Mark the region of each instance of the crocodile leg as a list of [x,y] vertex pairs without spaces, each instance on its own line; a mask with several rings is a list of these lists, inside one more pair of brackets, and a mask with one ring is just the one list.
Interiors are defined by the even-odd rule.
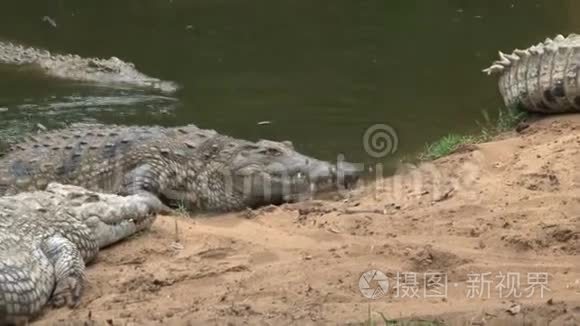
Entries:
[[72,242],[60,235],[55,235],[45,240],[42,246],[44,252],[54,267],[54,271],[56,279],[56,284],[50,300],[50,303],[57,307],[67,305],[72,308],[79,304],[81,295],[83,291],[83,286],[85,263],[80,252]]
[[[21,252],[12,252],[8,251],[0,254],[0,293],[0,324],[19,324],[27,320],[32,316],[37,314],[48,301],[55,284],[54,275],[54,268],[43,251],[39,248],[35,248],[34,244],[30,244],[33,249],[31,255],[26,255]],[[12,248],[19,248],[17,243],[9,243]]]
[[50,183],[45,191],[27,192],[15,196],[0,197],[0,325],[23,325],[30,319],[38,316],[44,306],[50,303],[55,306],[67,305],[73,307],[78,305],[83,291],[85,265],[96,257],[100,248],[107,246],[148,228],[155,219],[160,200],[152,196],[133,195],[125,197],[115,195],[92,192],[80,187]]
[[159,162],[151,162],[139,166],[128,173],[125,176],[120,194],[125,196],[129,195],[138,194],[152,196],[159,199],[163,199],[165,202],[162,208],[162,213],[174,212],[170,207],[166,206],[168,202],[172,204],[178,203],[182,204],[186,207],[195,207],[197,203],[197,199],[195,195],[190,192],[185,191],[177,191],[177,187],[172,185],[181,184],[177,174],[169,174],[166,167],[162,167]]

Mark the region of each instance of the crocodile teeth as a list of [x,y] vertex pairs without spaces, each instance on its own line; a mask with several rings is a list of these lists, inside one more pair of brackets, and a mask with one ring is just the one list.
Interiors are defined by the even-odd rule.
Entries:
[[562,34],[558,34],[554,39],[554,41],[561,41],[565,40],[565,38]]
[[316,185],[314,183],[310,183],[310,190],[313,194],[316,190]]

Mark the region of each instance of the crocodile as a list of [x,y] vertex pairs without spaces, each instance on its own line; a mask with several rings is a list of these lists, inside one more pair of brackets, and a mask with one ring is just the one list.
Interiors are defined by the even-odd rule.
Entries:
[[250,141],[219,134],[214,130],[201,129],[193,125],[177,127],[105,125],[99,124],[73,124],[69,128],[48,131],[30,136],[27,140],[16,144],[0,159],[0,195],[42,189],[51,181],[81,186],[90,190],[123,195],[146,193],[156,196],[169,208],[180,208],[190,212],[223,212],[300,200],[328,190],[345,189],[355,184],[363,172],[353,164],[341,160],[334,164],[307,156],[296,151],[291,142],[279,142],[268,140]]
[[93,261],[100,249],[109,246],[150,227],[163,206],[157,198],[140,194],[124,197],[115,195],[92,192],[80,187],[50,182],[45,191],[24,192],[17,195],[0,197],[0,325],[13,324],[23,324],[39,316],[46,305],[74,307],[78,305],[83,292],[85,278],[84,274],[85,266]]
[[15,44],[11,42],[0,41],[0,64],[34,67],[46,75],[53,78],[98,84],[108,86],[125,86],[149,89],[169,94],[177,91],[179,87],[176,83],[148,76],[138,71],[133,63],[126,62],[114,56],[108,59],[98,58],[84,58],[77,55],[67,54],[53,54],[47,50]]
[[510,55],[499,51],[499,59],[490,66],[482,71],[489,75],[499,74],[499,90],[507,107],[519,107],[529,112],[544,113],[557,113],[576,112],[580,111],[580,86],[579,82],[580,74],[580,35],[571,34],[566,37],[559,35],[552,39],[548,38],[544,41],[525,49],[515,49]]
[[2,157],[3,156],[5,152],[7,152],[10,146],[11,145],[7,142],[0,139],[0,157]]

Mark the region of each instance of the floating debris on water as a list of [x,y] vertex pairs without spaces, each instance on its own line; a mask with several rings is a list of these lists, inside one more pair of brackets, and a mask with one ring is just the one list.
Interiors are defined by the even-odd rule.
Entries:
[[42,21],[44,22],[48,22],[52,27],[57,28],[57,24],[56,24],[55,20],[48,16],[43,16]]
[[48,129],[47,127],[40,123],[37,123],[36,126],[37,129],[38,127],[38,130],[43,131],[47,131]]

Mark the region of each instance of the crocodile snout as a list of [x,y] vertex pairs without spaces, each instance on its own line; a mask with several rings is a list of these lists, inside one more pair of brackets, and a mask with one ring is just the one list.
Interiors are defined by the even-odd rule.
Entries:
[[336,164],[320,161],[316,161],[311,167],[309,173],[311,183],[316,186],[316,189],[321,190],[330,190],[338,188],[350,188],[354,186],[362,175],[363,169],[356,164],[341,161]]

